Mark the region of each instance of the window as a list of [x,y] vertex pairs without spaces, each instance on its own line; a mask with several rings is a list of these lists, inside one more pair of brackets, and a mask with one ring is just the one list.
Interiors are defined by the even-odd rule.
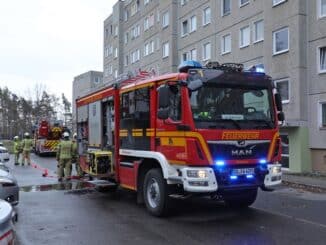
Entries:
[[139,4],[140,6],[139,0],[136,0],[131,6],[131,16],[135,15],[138,11],[139,9]]
[[181,0],[181,6],[185,5],[189,0]]
[[193,60],[197,60],[197,49],[194,49],[190,50],[190,59]]
[[240,29],[240,48],[242,48],[246,47],[250,45],[250,30],[249,26],[247,26]]
[[144,20],[144,30],[147,30],[149,27],[149,17],[146,17]]
[[169,24],[169,12],[165,12],[162,17],[162,24],[163,28],[168,26]]
[[115,25],[114,35],[117,36],[118,36],[118,30],[119,30],[117,25],[116,27]]
[[140,50],[138,49],[134,51],[131,53],[131,63],[134,63],[140,60]]
[[224,36],[223,35],[221,42],[221,52],[222,54],[226,54],[231,52],[231,36],[232,35],[228,34]]
[[149,17],[149,28],[153,26],[155,21],[154,13],[153,15],[152,13]]
[[289,30],[287,27],[280,30],[273,32],[273,55],[278,54],[286,52],[289,50]]
[[282,103],[289,103],[289,80],[287,79],[280,79],[282,80],[277,80],[275,81],[275,85],[281,97],[282,101]]
[[114,58],[117,58],[118,56],[118,48],[114,48]]
[[326,17],[326,0],[318,0],[318,14],[319,18],[324,17]]
[[109,31],[106,27],[105,32],[105,38],[108,39],[109,35]]
[[249,4],[249,0],[239,0],[239,6],[241,7],[246,5]]
[[254,41],[255,43],[260,41],[264,40],[264,24],[263,20],[259,20],[259,21],[254,22]]
[[182,61],[184,61],[188,60],[188,52],[184,52],[186,53],[183,53],[181,57]]
[[211,23],[211,10],[209,6],[208,8],[204,9],[203,12],[203,25],[207,25],[207,24]]
[[114,71],[114,78],[117,78],[118,76],[118,70],[116,68]]
[[182,22],[182,36],[185,36],[188,32],[188,20],[186,20]]
[[154,40],[150,41],[149,46],[149,51],[150,55],[152,53],[154,53],[154,41],[152,41]]
[[201,60],[205,61],[210,59],[211,57],[211,44],[209,43],[207,43],[203,45],[203,59]]
[[127,21],[129,17],[129,13],[127,9],[125,9],[124,12],[124,21]]
[[125,58],[125,63],[124,61],[125,66],[128,66],[129,62],[129,55],[126,55]]
[[231,4],[230,0],[222,0],[222,16],[223,16],[227,15],[231,13]]
[[107,46],[105,49],[105,57],[108,57],[109,55],[109,48]]
[[325,128],[326,128],[326,102],[321,102],[320,105],[320,112],[321,118],[320,123],[320,127]]
[[273,0],[273,6],[276,6],[286,1],[287,0]]
[[318,58],[319,62],[318,63],[319,73],[326,73],[326,46],[324,47],[322,47],[318,48]]
[[[169,91],[168,95],[169,101],[169,118],[174,121],[180,121],[181,119],[181,89],[180,85],[169,85]],[[158,108],[158,110],[162,109],[163,108]]]
[[150,55],[149,54],[149,45],[150,47],[149,43],[146,43],[144,47],[144,56]]
[[162,57],[164,58],[169,56],[169,42],[167,42],[163,44],[162,49]]
[[124,43],[127,44],[128,42],[129,37],[129,33],[127,31],[124,36]]
[[139,36],[140,34],[140,27],[141,26],[137,25],[131,29],[131,38],[133,39]]
[[283,168],[289,168],[289,138],[288,133],[282,133],[280,136],[281,140],[281,144],[282,152],[281,157],[282,155],[281,163]]
[[113,52],[113,47],[111,46],[109,46],[109,54],[110,56]]
[[111,64],[109,67],[109,74],[112,75],[113,73],[113,66]]
[[197,20],[196,16],[192,16],[190,19],[190,32],[192,32],[196,31],[197,27]]

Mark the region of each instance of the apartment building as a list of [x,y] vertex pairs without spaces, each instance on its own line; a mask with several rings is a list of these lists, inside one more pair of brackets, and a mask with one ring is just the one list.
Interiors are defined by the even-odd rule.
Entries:
[[283,153],[283,166],[293,171],[300,172],[313,170],[326,171],[326,0],[182,0],[178,1],[170,0],[163,1],[155,0],[129,0],[117,2],[113,9],[113,14],[104,21],[104,82],[109,83],[121,74],[136,73],[141,69],[158,74],[177,71],[178,64],[183,60],[194,59],[204,63],[210,60],[216,60],[221,63],[228,62],[243,63],[246,68],[256,66],[272,76],[278,89],[282,96],[284,110],[286,118],[281,130],[284,148]]
[[89,71],[87,72],[79,75],[74,78],[73,83],[73,88],[72,95],[73,103],[72,101],[73,106],[72,107],[73,111],[72,116],[72,125],[77,125],[75,124],[76,120],[76,107],[75,102],[78,97],[80,97],[84,96],[93,90],[97,89],[103,85],[103,72],[95,71]]

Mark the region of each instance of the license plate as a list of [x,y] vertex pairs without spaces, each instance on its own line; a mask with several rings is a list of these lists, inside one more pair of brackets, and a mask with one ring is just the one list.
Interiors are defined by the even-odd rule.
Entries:
[[241,175],[245,175],[254,174],[255,170],[254,172],[255,169],[253,168],[240,168],[236,169],[233,169],[232,171],[232,175],[240,176]]

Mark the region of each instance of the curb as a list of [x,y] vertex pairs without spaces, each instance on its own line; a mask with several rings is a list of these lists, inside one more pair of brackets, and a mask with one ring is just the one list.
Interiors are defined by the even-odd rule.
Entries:
[[319,186],[315,185],[299,183],[294,181],[282,180],[282,185],[298,189],[301,189],[315,193],[326,193],[326,188],[324,187]]

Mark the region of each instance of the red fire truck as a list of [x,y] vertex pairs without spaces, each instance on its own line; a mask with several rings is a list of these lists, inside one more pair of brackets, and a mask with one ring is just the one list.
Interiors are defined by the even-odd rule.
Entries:
[[198,195],[216,196],[223,199],[228,205],[236,207],[247,207],[255,201],[259,187],[263,190],[268,190],[281,183],[281,147],[278,123],[284,120],[281,99],[274,86],[271,77],[253,70],[245,71],[241,64],[210,62],[204,68],[196,61],[189,61],[179,67],[180,72],[148,78],[130,79],[119,82],[76,100],[77,112],[78,150],[82,169],[91,175],[107,181],[121,187],[136,191],[138,202],[143,203],[152,215],[161,216],[168,212],[171,197]]
[[63,128],[61,124],[59,123],[51,123],[44,119],[42,120],[41,120],[38,126],[34,132],[34,149],[36,154],[39,155],[47,154],[56,153],[57,146],[59,143],[63,132]]

